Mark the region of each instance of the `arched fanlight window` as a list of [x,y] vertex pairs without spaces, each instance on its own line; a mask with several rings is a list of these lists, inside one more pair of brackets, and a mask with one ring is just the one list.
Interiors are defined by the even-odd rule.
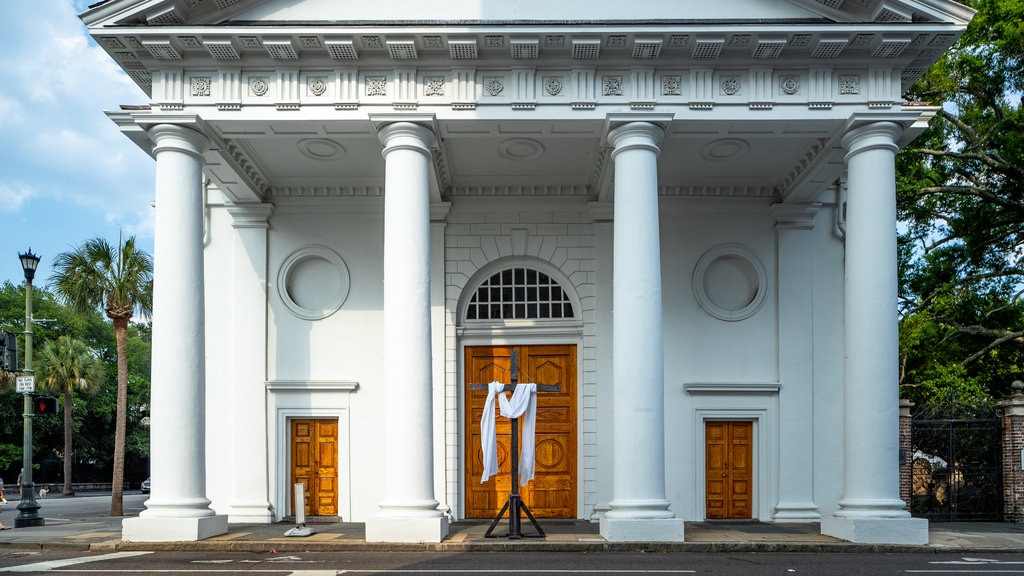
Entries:
[[469,302],[466,312],[467,320],[555,319],[574,318],[573,307],[569,297],[557,282],[545,273],[526,267],[514,267],[493,274],[479,286]]

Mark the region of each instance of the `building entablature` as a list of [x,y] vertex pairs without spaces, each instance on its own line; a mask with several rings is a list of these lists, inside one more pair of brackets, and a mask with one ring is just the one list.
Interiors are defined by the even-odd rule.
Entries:
[[146,93],[153,91],[160,70],[273,70],[278,69],[379,71],[416,69],[481,72],[491,70],[587,70],[772,69],[891,68],[899,70],[898,79],[905,88],[958,39],[963,29],[949,24],[809,24],[737,25],[679,24],[625,25],[612,23],[603,25],[434,27],[420,26],[365,27],[341,26],[188,27],[103,28],[92,31],[96,39]]

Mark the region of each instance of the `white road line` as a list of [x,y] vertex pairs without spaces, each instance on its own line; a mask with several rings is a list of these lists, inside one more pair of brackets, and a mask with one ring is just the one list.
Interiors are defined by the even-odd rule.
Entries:
[[554,570],[548,569],[526,570],[476,570],[468,568],[461,570],[425,570],[421,569],[409,570],[398,569],[394,570],[383,568],[378,570],[339,570],[337,574],[379,574],[383,572],[389,574],[695,574],[696,570]]
[[[329,576],[341,574],[695,574],[696,570],[508,570],[476,570],[469,568],[457,570],[390,569],[388,568],[353,570],[296,570],[288,571],[276,568],[269,568],[265,570],[256,570],[252,568],[240,569],[228,569],[186,570],[189,574],[228,574],[241,572],[247,574],[261,573],[274,574],[286,572],[295,576]],[[84,572],[91,574],[161,574],[169,572],[179,575],[183,570],[135,570],[60,570],[67,573]],[[15,570],[19,572],[26,572],[26,570]]]
[[87,556],[41,562],[30,564],[0,568],[0,572],[35,572],[48,571],[74,565],[96,561],[111,560],[138,556],[152,553],[153,552],[140,551],[138,552],[123,552],[113,553],[96,556]]
[[970,568],[972,569],[958,570],[904,570],[908,574],[1024,574],[1024,569],[997,570],[981,570],[977,568]]

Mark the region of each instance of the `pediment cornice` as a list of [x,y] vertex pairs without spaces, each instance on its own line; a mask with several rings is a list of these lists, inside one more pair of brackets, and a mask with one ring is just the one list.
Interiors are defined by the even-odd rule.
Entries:
[[146,93],[151,95],[153,75],[167,69],[213,69],[345,68],[374,69],[427,68],[456,70],[505,67],[545,69],[604,68],[743,68],[888,67],[904,71],[907,80],[912,81],[954,44],[964,29],[958,26],[905,24],[715,26],[711,25],[671,26],[667,25],[578,27],[486,27],[467,28],[425,27],[196,27],[148,26],[92,29],[95,39]]
[[787,0],[791,3],[837,22],[859,23],[870,22],[886,23],[895,22],[947,22],[967,25],[975,11],[961,4],[946,0]]

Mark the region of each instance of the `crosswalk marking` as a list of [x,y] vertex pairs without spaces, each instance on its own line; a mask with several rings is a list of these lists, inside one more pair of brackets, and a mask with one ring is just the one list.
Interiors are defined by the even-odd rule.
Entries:
[[153,552],[139,551],[136,552],[122,552],[112,553],[95,556],[84,556],[57,560],[53,560],[23,565],[0,568],[0,572],[37,572],[48,571],[74,565],[97,561],[112,560],[150,554]]

